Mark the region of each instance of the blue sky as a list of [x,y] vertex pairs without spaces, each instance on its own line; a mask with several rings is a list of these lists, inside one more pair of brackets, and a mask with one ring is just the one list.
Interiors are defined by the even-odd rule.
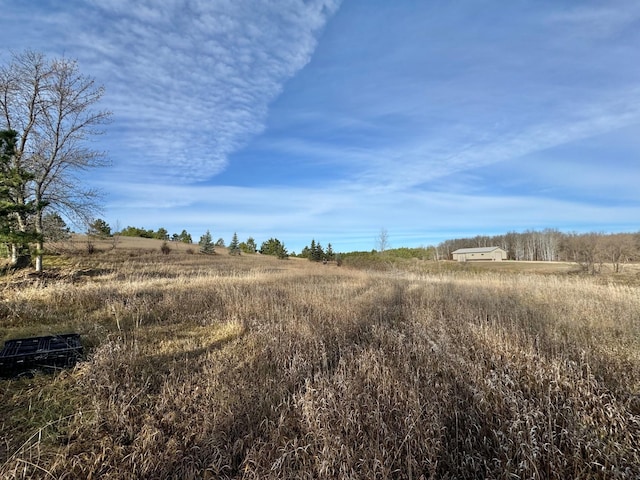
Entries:
[[339,251],[372,250],[382,228],[387,230],[391,247],[432,245],[448,238],[549,228],[571,231],[640,231],[640,3],[634,0],[591,1],[297,0],[65,0],[0,0],[0,62],[7,63],[11,53],[28,49],[78,59],[81,71],[92,76],[107,89],[102,105],[113,112],[113,121],[91,146],[107,152],[113,166],[91,172],[86,181],[105,192],[103,218],[110,224],[190,232],[195,240],[209,228],[214,238],[254,237],[258,243],[275,236],[298,253],[312,238]]

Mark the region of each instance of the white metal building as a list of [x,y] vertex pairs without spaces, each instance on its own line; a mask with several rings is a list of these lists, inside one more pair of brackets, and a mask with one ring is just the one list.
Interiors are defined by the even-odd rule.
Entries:
[[462,248],[452,252],[453,259],[459,262],[474,261],[501,261],[507,259],[507,252],[501,248],[493,246],[495,247]]

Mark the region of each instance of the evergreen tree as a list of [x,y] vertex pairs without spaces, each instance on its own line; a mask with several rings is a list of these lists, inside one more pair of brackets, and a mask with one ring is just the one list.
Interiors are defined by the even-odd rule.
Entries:
[[326,250],[325,255],[326,260],[331,261],[335,260],[334,259],[334,254],[331,243],[329,243]]
[[253,237],[249,237],[246,242],[247,250],[248,248],[249,253],[255,253],[257,250],[257,246],[255,241]]
[[71,236],[70,230],[62,218],[58,213],[53,212],[43,216],[43,231],[46,241],[56,242],[69,239]]
[[270,239],[262,243],[260,253],[267,255],[272,255],[276,256],[281,259],[284,259],[288,257],[287,249],[282,242],[275,238],[270,238]]
[[145,229],[144,227],[140,228],[131,226],[128,226],[120,232],[119,231],[119,235],[130,237],[153,238],[160,238],[157,233],[150,229]]
[[240,242],[239,247],[242,252],[245,253],[253,254],[257,252],[257,246],[254,239],[251,237],[249,237],[246,242]]
[[200,252],[204,254],[215,254],[215,246],[212,240],[212,237],[208,229],[205,234],[201,236],[199,243],[200,248]]
[[232,255],[240,255],[241,250],[240,249],[238,238],[236,232],[234,232],[234,234],[228,248],[229,250],[229,254]]
[[312,239],[310,246],[308,250],[308,256],[307,258],[311,261],[315,261],[315,257],[316,247],[315,239]]
[[225,246],[225,242],[223,238],[221,237],[215,242],[215,246],[218,247],[224,248]]
[[[327,255],[329,254],[329,250],[326,254],[321,244],[312,239],[311,243],[309,247],[304,247],[299,257],[306,258],[311,261],[318,262],[323,261],[328,259]],[[333,259],[333,252],[331,249],[331,245],[329,244],[330,255]]]
[[96,219],[91,223],[89,224],[87,232],[88,235],[101,238],[105,238],[111,236],[111,228],[104,220],[100,219]]
[[168,232],[165,228],[161,227],[154,234],[154,238],[162,240],[168,240],[169,236]]
[[324,252],[322,246],[318,241],[316,244],[315,239],[313,239],[310,247],[308,252],[308,256],[309,260],[316,262],[321,262],[324,258]]
[[38,211],[38,205],[33,201],[28,201],[24,187],[34,176],[14,160],[17,138],[17,132],[10,130],[1,130],[0,135],[0,242],[11,245],[12,253],[12,265],[17,268],[23,268],[29,265],[31,260],[29,249],[29,243],[39,241],[41,237],[32,226],[29,221]]
[[189,244],[193,243],[192,236],[187,231],[183,229],[183,230],[179,236],[178,237],[179,241],[185,243]]
[[118,233],[122,236],[129,237],[136,237],[140,236],[141,230],[138,228],[131,226],[127,226],[127,227],[123,229]]

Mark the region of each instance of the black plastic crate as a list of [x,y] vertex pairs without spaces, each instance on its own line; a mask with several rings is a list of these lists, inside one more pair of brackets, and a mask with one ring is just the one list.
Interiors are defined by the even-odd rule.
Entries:
[[13,376],[33,370],[40,369],[48,370],[73,366],[84,353],[79,334],[63,334],[65,335],[46,336],[9,340],[5,342],[4,347],[0,353],[0,376]]

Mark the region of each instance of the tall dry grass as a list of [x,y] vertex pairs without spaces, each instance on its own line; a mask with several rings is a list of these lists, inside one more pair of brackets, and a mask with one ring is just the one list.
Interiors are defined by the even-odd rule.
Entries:
[[145,254],[141,256],[102,256],[63,268],[46,279],[12,279],[2,289],[0,336],[6,338],[25,333],[46,333],[72,329],[81,332],[91,352],[74,370],[55,375],[5,381],[0,384],[0,475],[9,478],[640,478],[640,298],[637,287],[607,284],[585,277],[463,272],[368,272],[257,256],[236,258]]

